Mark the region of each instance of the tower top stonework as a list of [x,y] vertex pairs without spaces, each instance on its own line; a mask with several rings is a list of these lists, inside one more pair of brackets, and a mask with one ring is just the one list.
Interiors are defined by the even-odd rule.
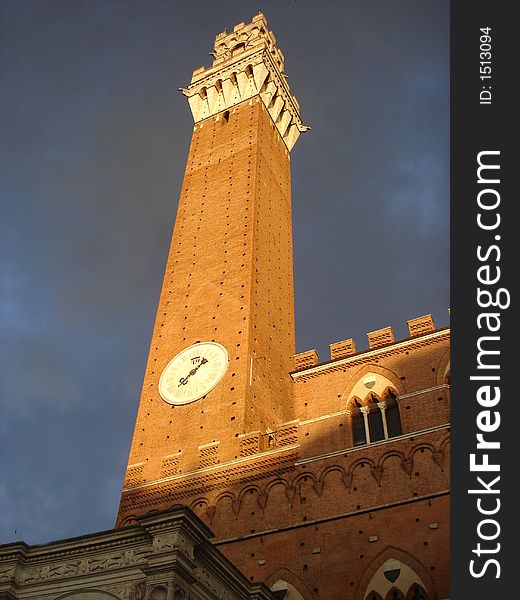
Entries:
[[259,96],[269,113],[288,150],[292,149],[300,134],[310,128],[302,123],[299,104],[290,91],[284,71],[284,56],[277,46],[274,34],[268,28],[264,14],[258,13],[249,24],[238,23],[229,34],[226,30],[216,36],[212,55],[214,59],[211,68],[200,67],[194,71],[189,87],[180,89],[187,98],[195,123],[224,111],[246,100]]

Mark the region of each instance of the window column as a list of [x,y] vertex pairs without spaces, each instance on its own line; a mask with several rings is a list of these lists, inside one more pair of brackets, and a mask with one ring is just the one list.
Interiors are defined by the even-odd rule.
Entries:
[[384,434],[384,438],[385,440],[389,439],[388,430],[385,411],[386,411],[386,403],[384,402],[378,402],[377,405],[381,412],[383,426]]
[[371,443],[368,418],[369,408],[365,406],[360,408],[360,410],[363,415],[365,431],[366,438],[366,442],[367,444]]

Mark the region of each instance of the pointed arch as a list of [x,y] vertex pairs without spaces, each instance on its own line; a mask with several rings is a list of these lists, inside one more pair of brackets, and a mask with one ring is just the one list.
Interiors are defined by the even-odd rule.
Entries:
[[128,515],[123,519],[119,525],[119,527],[125,527],[134,526],[139,524],[139,522],[136,515]]
[[441,358],[438,363],[436,370],[436,385],[441,385],[447,382],[445,381],[446,375],[450,373],[450,348],[448,347],[443,354]]
[[225,499],[229,499],[233,502],[235,502],[236,498],[235,494],[229,491],[224,491],[216,497],[215,502],[215,506],[217,506],[219,502]]
[[420,584],[414,582],[410,587],[406,596],[405,600],[430,600],[426,591]]
[[265,581],[267,586],[274,592],[280,592],[287,591],[286,595],[284,596],[284,600],[313,600],[314,596],[311,590],[299,576],[291,570],[285,567],[282,567],[269,575]]
[[[382,391],[388,387],[394,388],[399,396],[407,392],[405,385],[398,375],[394,371],[376,364],[367,364],[362,366],[354,372],[348,380],[339,399],[338,411],[344,409],[347,405],[350,399],[355,396],[365,397],[367,392],[372,391],[380,395]],[[367,388],[372,382],[368,381],[372,375],[374,379],[373,385]],[[363,384],[364,378],[368,380]]]
[[402,461],[405,457],[403,453],[397,450],[394,449],[389,451],[382,455],[378,462],[378,466],[382,467],[386,461],[390,458],[395,457],[399,458]]
[[371,591],[371,593],[370,591],[366,597],[366,600],[384,600],[380,594],[374,591]]
[[362,404],[361,399],[354,395],[347,403],[347,409],[350,415],[350,425],[352,442],[354,446],[359,446],[367,443],[366,429],[365,426],[364,417],[361,411]]
[[433,455],[435,451],[435,447],[432,444],[424,442],[420,443],[413,447],[409,453],[409,457],[413,459],[414,455],[419,452],[423,453],[426,449],[427,450]]
[[388,438],[390,438],[402,435],[402,425],[399,404],[397,400],[397,395],[389,388],[384,400],[385,408],[385,419],[386,421]]
[[363,406],[363,404],[361,400],[362,399],[357,396],[353,396],[348,400],[347,405],[347,410],[351,411],[355,411]]
[[234,56],[239,53],[245,50],[246,45],[244,42],[240,42],[233,47],[231,51],[232,52],[232,56]]
[[368,422],[370,441],[374,442],[383,440],[387,437],[385,432],[384,419],[382,411],[380,407],[382,402],[381,398],[374,392],[369,392],[364,403],[368,411]]
[[362,457],[354,461],[351,465],[348,471],[353,473],[355,469],[361,467],[366,464],[367,465],[371,468],[373,468],[376,466],[374,461],[366,457]]
[[386,595],[385,600],[405,600],[403,592],[401,590],[394,586],[388,591]]
[[345,469],[340,465],[334,464],[328,466],[320,472],[318,479],[318,485],[321,491],[322,490],[326,479],[329,474],[336,471],[340,473],[343,480],[346,474]]
[[296,488],[290,483],[284,479],[279,478],[268,484],[265,489],[266,499],[266,506],[272,500],[271,496],[279,492],[274,492],[274,488],[280,485],[283,486],[284,490],[285,497],[292,508],[295,500],[296,494]]
[[167,585],[160,584],[155,586],[154,586],[150,593],[150,600],[166,600],[168,596],[168,590],[166,586]]
[[406,391],[400,378],[392,371],[378,365],[369,364],[357,370],[349,380],[340,399],[340,411],[345,405],[350,416],[350,423],[353,445],[357,446],[385,440],[402,434],[402,428],[398,402],[398,397]]
[[198,510],[196,509],[201,509],[205,506],[207,507],[210,503],[207,497],[200,497],[196,499],[190,504],[190,509],[194,511]]
[[388,600],[387,595],[394,587],[403,594],[403,600],[408,600],[407,595],[415,584],[426,593],[426,600],[432,600],[437,597],[435,585],[428,569],[417,559],[412,555],[404,550],[393,546],[387,546],[370,563],[360,578],[356,589],[355,600],[371,600],[369,594],[378,593],[384,600]]
[[238,512],[241,509],[244,502],[244,498],[248,495],[252,495],[256,493],[257,499],[262,498],[267,494],[267,490],[262,490],[258,485],[254,484],[249,484],[244,487],[239,493],[237,498]]
[[296,487],[298,485],[303,482],[307,482],[308,478],[312,481],[313,486],[316,488],[318,487],[318,477],[313,473],[309,471],[306,471],[301,473],[296,476],[292,483],[292,487]]

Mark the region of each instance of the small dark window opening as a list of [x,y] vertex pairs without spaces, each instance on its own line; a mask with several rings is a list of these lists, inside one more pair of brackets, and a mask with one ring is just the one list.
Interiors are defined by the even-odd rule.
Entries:
[[404,598],[403,594],[399,590],[393,589],[387,594],[386,600],[404,600]]
[[232,50],[232,56],[234,56],[239,53],[245,50],[245,43],[238,43]]
[[353,442],[355,446],[363,445],[367,443],[363,415],[357,408],[352,415],[352,426]]
[[382,416],[381,412],[377,406],[377,405],[370,406],[369,419],[369,426],[370,436],[371,442],[379,441],[385,439]]
[[421,588],[417,585],[415,585],[413,591],[411,598],[411,600],[426,600],[426,597]]
[[223,119],[226,123],[229,122],[230,112],[231,111],[225,111],[223,114]]
[[395,397],[389,397],[386,403],[386,417],[388,433],[388,436],[391,437],[402,435],[402,428],[399,409],[398,403]]

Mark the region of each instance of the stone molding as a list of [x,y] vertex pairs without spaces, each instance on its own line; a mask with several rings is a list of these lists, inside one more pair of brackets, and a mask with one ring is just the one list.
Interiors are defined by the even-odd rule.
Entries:
[[[139,518],[134,526],[56,542],[40,546],[30,546],[22,542],[0,546],[0,597],[17,599],[42,598],[53,600],[72,594],[74,598],[89,592],[97,596],[117,597],[123,600],[142,600],[158,582],[166,589],[181,589],[187,593],[186,598],[211,599],[217,596],[223,600],[255,599],[274,600],[271,592],[261,584],[253,584],[220,553],[209,541],[214,534],[188,507],[179,507],[169,511]],[[193,589],[197,590],[196,594],[190,594]]]

